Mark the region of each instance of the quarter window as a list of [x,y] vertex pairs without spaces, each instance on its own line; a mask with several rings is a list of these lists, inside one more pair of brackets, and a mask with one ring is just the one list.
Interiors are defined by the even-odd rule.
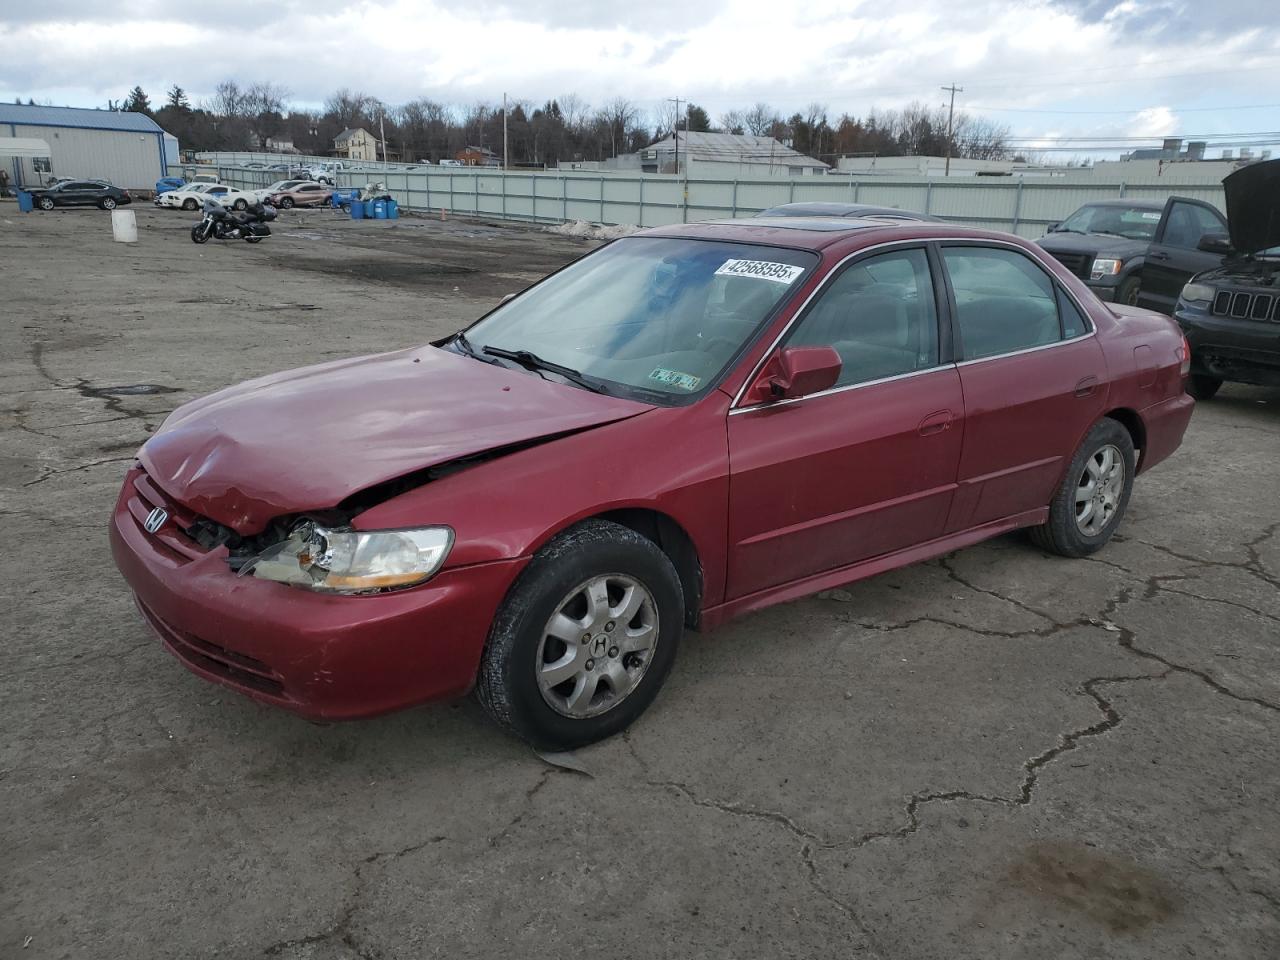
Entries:
[[1062,335],[1054,284],[1046,272],[1027,256],[1011,250],[972,246],[943,248],[943,256],[954,290],[963,359],[968,360],[1014,352],[1056,342]]
[[841,356],[842,368],[837,386],[856,384],[926,369],[938,365],[938,331],[937,312],[927,254],[920,248],[885,253],[853,264],[844,269],[807,312],[788,339],[786,346],[833,346]]

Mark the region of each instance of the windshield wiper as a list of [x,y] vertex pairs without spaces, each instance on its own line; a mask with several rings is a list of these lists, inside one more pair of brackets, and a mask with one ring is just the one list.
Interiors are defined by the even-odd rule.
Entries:
[[510,360],[531,371],[545,371],[553,373],[574,384],[593,392],[604,394],[609,393],[601,384],[588,378],[579,371],[544,359],[527,350],[509,350],[485,345],[481,352],[495,357]]
[[458,345],[458,346],[464,354],[482,362],[492,364],[496,364],[497,360],[489,360],[476,351],[474,347],[466,336],[465,332],[459,331],[453,337],[452,342]]

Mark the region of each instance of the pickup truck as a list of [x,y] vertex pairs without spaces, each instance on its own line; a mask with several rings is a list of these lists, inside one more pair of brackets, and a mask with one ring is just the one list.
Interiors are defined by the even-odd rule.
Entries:
[[1088,203],[1054,226],[1037,243],[1087,283],[1101,299],[1144,307],[1171,315],[1181,290],[1193,275],[1222,265],[1224,248],[1201,249],[1201,240],[1210,234],[1225,238],[1229,232],[1226,218],[1211,203],[1175,196],[1164,201],[1108,200]]

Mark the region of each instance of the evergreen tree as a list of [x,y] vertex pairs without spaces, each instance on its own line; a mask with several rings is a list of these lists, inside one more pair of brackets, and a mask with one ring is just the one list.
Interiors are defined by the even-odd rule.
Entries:
[[180,110],[190,109],[190,102],[184,90],[179,85],[175,84],[167,93],[167,106]]
[[135,86],[128,94],[121,109],[125,112],[137,112],[150,114],[151,108],[149,100],[143,89],[139,86]]

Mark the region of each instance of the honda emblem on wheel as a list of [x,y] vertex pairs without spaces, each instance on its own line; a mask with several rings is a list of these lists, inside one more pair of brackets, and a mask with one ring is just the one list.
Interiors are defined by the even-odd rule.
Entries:
[[149,533],[156,533],[164,524],[167,520],[169,515],[163,508],[156,507],[150,511],[144,523],[144,529]]

